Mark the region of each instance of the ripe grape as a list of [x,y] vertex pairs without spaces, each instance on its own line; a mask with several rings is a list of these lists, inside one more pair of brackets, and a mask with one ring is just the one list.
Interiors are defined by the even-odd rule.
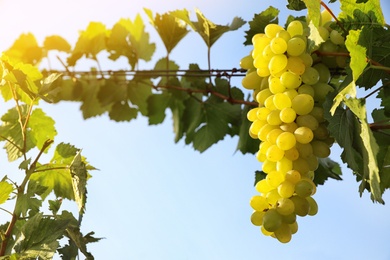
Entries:
[[290,107],[286,107],[281,110],[279,116],[280,116],[280,120],[284,123],[293,123],[296,118],[296,114],[295,110]]
[[326,83],[328,83],[330,80],[331,76],[330,71],[328,67],[322,63],[318,63],[313,66],[313,68],[314,68],[318,71],[319,75],[319,82]]
[[343,45],[345,43],[345,39],[338,31],[334,30],[333,29],[330,33],[329,37],[331,42],[337,45]]
[[[310,207],[310,205],[306,198],[303,198],[299,196],[293,196],[289,199],[294,203],[294,211],[296,214],[297,215],[302,217],[307,215],[309,211]],[[264,216],[263,218],[263,224],[264,222]]]
[[268,149],[266,155],[268,160],[273,161],[271,162],[276,162],[280,160],[284,155],[284,151],[281,149],[276,145],[271,145]]
[[284,151],[291,149],[296,145],[296,139],[293,133],[287,132],[283,132],[281,129],[282,133],[279,134],[276,140],[276,145],[281,149]]
[[292,160],[291,160],[286,156],[286,152],[285,150],[285,155],[282,159],[277,162],[276,163],[276,170],[282,172],[286,172],[292,170],[293,166]]
[[306,197],[306,199],[309,203],[310,208],[308,214],[308,215],[313,216],[317,214],[318,212],[318,205],[314,198],[309,196],[310,197]]
[[295,192],[298,196],[303,197],[307,197],[311,195],[312,195],[313,191],[313,187],[311,183],[307,180],[305,179],[303,179],[299,181],[295,184]]
[[278,73],[282,72],[287,66],[288,60],[286,55],[282,54],[278,54],[278,55],[273,56],[269,62],[269,63],[268,67],[271,75],[275,75]]
[[287,172],[286,171],[285,180],[290,182],[292,183],[295,184],[301,179],[301,177],[300,173],[296,170],[291,170]]
[[282,219],[283,223],[290,224],[294,224],[292,223],[296,222],[296,214],[294,213],[287,215],[282,215]]
[[243,69],[250,70],[248,69],[253,69],[254,67],[253,62],[253,58],[251,54],[248,55],[244,57],[240,60],[240,67]]
[[278,93],[273,96],[273,102],[275,106],[278,110],[281,110],[285,108],[291,107],[292,103],[290,98],[286,95],[282,93]]
[[257,211],[255,210],[252,214],[250,219],[251,219],[252,224],[256,226],[261,226],[263,222],[263,217],[265,214],[265,212],[261,211]]
[[271,92],[271,93],[275,94],[284,92],[286,88],[280,81],[280,78],[276,77],[270,77],[269,80],[269,89]]
[[310,85],[305,84],[301,85],[298,89],[298,94],[307,94],[313,97],[314,97],[314,90],[312,86]]
[[305,72],[306,66],[302,58],[301,57],[302,55],[297,57],[293,56],[289,57],[288,60],[287,66],[287,70],[297,75],[301,75]]
[[257,195],[255,196],[253,196],[250,201],[250,205],[254,210],[259,211],[265,211],[263,210],[268,209],[269,205],[265,197]]
[[287,43],[284,38],[278,37],[276,37],[272,39],[269,46],[274,54],[283,54],[287,49]]
[[268,124],[272,125],[279,126],[282,122],[280,118],[280,110],[276,110],[278,109],[274,110],[270,110],[272,111],[268,114],[267,119]]
[[329,156],[331,152],[329,147],[328,144],[322,141],[316,140],[311,143],[313,148],[313,154],[320,158],[324,158],[329,157]]
[[298,20],[290,22],[287,28],[287,32],[289,32],[290,36],[293,37],[297,35],[303,35],[303,31],[304,29],[301,21],[296,21]]
[[285,223],[282,223],[280,227],[276,230],[274,232],[275,237],[282,243],[287,243],[291,240],[292,236],[291,228],[290,228],[289,224]]
[[301,85],[302,81],[301,76],[300,76],[289,71],[285,71],[280,77],[280,80],[283,85],[288,89],[295,89],[299,87]]
[[275,37],[279,31],[283,31],[284,29],[283,27],[277,24],[269,24],[265,27],[264,31],[266,36],[271,39]]
[[296,112],[299,115],[305,115],[310,113],[314,106],[314,101],[313,97],[307,94],[299,94],[293,98],[292,101],[292,107]]
[[306,127],[298,127],[294,132],[295,137],[297,141],[298,142],[303,144],[307,144],[311,142],[312,141],[314,136],[312,131],[310,128]]
[[313,116],[309,114],[305,114],[307,115],[300,115],[296,118],[296,122],[298,126],[299,127],[304,126],[309,128],[314,131],[315,130],[319,127],[319,123],[317,119]]
[[283,181],[277,188],[278,194],[283,198],[289,198],[294,194],[295,186],[294,184],[288,181]]
[[294,161],[298,159],[299,157],[299,153],[297,149],[295,148],[297,147],[294,147],[290,149],[285,151],[285,157],[291,161]]
[[256,183],[255,188],[259,193],[265,193],[265,194],[267,193],[273,189],[274,189],[274,188],[270,186],[266,180],[267,179],[264,179],[260,180],[260,181]]
[[262,90],[256,95],[256,99],[257,101],[260,105],[264,105],[266,99],[271,96],[273,95],[269,89],[268,88],[263,90]]
[[312,85],[316,84],[319,80],[319,75],[318,71],[314,68],[312,67],[308,67],[302,75],[302,82],[309,85]]
[[287,53],[291,56],[299,56],[303,54],[305,52],[306,48],[306,43],[302,38],[298,37],[294,37],[290,39],[287,44]]

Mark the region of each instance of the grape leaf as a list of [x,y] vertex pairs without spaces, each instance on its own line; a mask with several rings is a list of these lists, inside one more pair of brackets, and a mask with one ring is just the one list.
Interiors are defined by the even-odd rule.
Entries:
[[62,37],[57,35],[53,35],[45,38],[43,46],[46,50],[56,50],[60,51],[69,52],[71,51],[71,45]]
[[147,115],[148,111],[148,106],[147,102],[148,98],[152,95],[152,83],[150,79],[138,78],[137,76],[127,84],[127,96],[133,105],[137,106],[137,107],[139,111],[143,115]]
[[321,14],[321,6],[320,1],[304,0],[303,0],[308,10],[308,20],[310,20],[310,24],[311,23],[317,28],[318,28],[320,24]]
[[225,102],[220,102],[218,103],[213,100],[209,100],[204,103],[203,115],[205,121],[199,127],[196,131],[194,137],[193,142],[193,146],[195,150],[202,152],[209,148],[212,145],[223,139],[225,135],[229,133],[230,128],[229,123],[234,120],[238,117],[240,117],[240,112],[235,105]]
[[0,204],[1,204],[5,203],[8,199],[10,194],[12,193],[13,189],[13,185],[5,181],[1,181],[0,184]]
[[319,163],[318,168],[315,172],[314,178],[313,180],[315,184],[320,185],[324,184],[325,182],[328,178],[332,178],[338,180],[342,180],[341,176],[342,174],[340,165],[329,158],[319,158]]
[[239,123],[239,132],[238,137],[239,137],[237,146],[237,150],[244,154],[249,153],[254,154],[258,151],[260,142],[259,139],[255,139],[251,138],[249,134],[249,130],[251,123],[247,118],[247,114],[250,109],[250,107],[248,106],[244,106],[244,108],[241,113],[241,123]]
[[121,83],[116,80],[114,79],[116,78],[110,78],[106,80],[105,79],[97,94],[97,98],[100,103],[103,107],[107,106],[119,101],[123,101],[126,100],[127,90],[126,81]]
[[288,9],[298,11],[305,9],[306,9],[306,3],[305,5],[304,1],[300,0],[288,0],[288,4],[286,6]]
[[[344,1],[340,1],[341,5],[340,8],[342,12],[339,14],[338,18],[343,19],[343,18],[352,17],[360,17],[357,13],[361,13],[376,20],[373,21],[380,24],[380,25],[384,25],[385,21],[380,4],[380,0],[372,0],[364,2],[362,2],[355,0],[342,0]],[[373,13],[373,15],[370,14]]]
[[255,187],[257,183],[262,180],[266,178],[267,174],[262,171],[255,171],[255,178],[254,185]]
[[[57,134],[57,132],[55,128],[55,121],[50,117],[45,114],[42,109],[38,108],[37,108],[33,110],[33,111],[28,122],[29,131],[31,136],[32,139],[33,137],[34,142],[38,149],[42,149],[42,148],[47,140],[53,140],[54,138]],[[43,151],[46,152],[48,151]]]
[[151,125],[155,124],[159,124],[163,122],[165,118],[166,114],[165,113],[166,108],[168,108],[170,101],[171,95],[165,91],[161,94],[155,94],[150,96],[147,101],[148,105],[148,112],[149,124]]
[[74,193],[74,197],[79,209],[79,221],[81,221],[81,219],[85,211],[85,207],[87,196],[87,191],[86,187],[88,175],[87,172],[86,165],[81,156],[81,151],[78,151],[76,155],[71,163],[69,167],[70,171],[70,174],[72,178],[72,184]]
[[360,137],[362,141],[364,150],[362,148],[364,171],[362,184],[360,187],[360,193],[364,192],[365,185],[365,181],[369,180],[370,189],[372,196],[373,200],[379,202],[383,204],[382,193],[380,187],[380,179],[378,166],[377,161],[377,156],[379,148],[374,137],[372,132],[369,127],[366,116],[365,99],[354,99],[350,98],[344,101],[357,117],[359,120],[361,128]]
[[42,213],[38,213],[32,217],[20,228],[20,232],[16,236],[16,243],[14,247],[15,252],[18,253],[19,257],[25,259],[51,259],[54,255],[59,244],[58,240],[64,233],[69,223],[69,220],[65,220],[53,219],[49,217],[44,217]]
[[105,25],[99,22],[90,22],[85,31],[81,31],[80,35],[72,52],[70,57],[68,57],[67,61],[69,66],[75,66],[78,60],[85,55],[88,59],[89,58],[96,60],[97,58],[97,54],[102,50],[106,49],[106,42],[109,34],[109,30],[107,30]]
[[161,15],[157,13],[153,19],[153,14],[150,9],[144,8],[144,10],[148,16],[151,24],[152,24],[158,33],[163,42],[166,49],[169,54],[182,39],[186,36],[189,31],[183,24],[179,22],[179,21],[175,16],[168,13],[165,13]]
[[18,196],[15,207],[15,210],[18,215],[20,214],[24,217],[27,217],[28,212],[30,216],[35,214],[33,213],[35,213],[39,212],[39,208],[40,208],[42,204],[42,200],[36,198],[34,194],[30,192],[28,192],[19,196]]
[[93,77],[85,80],[81,79],[80,81],[81,91],[81,99],[82,103],[80,107],[84,118],[85,119],[100,115],[109,110],[111,106],[111,104],[104,105],[100,103],[98,96],[100,89],[105,83],[105,79],[98,79]]
[[21,34],[17,40],[13,43],[12,47],[3,53],[8,56],[17,61],[20,61],[24,63],[35,65],[39,63],[42,60],[43,56],[42,48],[39,46],[35,37],[31,32],[26,34]]
[[196,130],[203,121],[204,118],[202,110],[203,110],[203,107],[199,99],[201,99],[201,94],[193,94],[192,97],[184,101],[184,109],[182,117],[183,124],[182,128],[183,130],[183,134],[185,134],[185,142],[186,144],[190,144],[193,140],[194,136]]
[[125,121],[129,121],[136,118],[138,114],[138,110],[135,108],[130,106],[127,101],[118,101],[113,104],[109,112],[109,118],[113,120],[119,122]]
[[250,29],[247,31],[245,31],[246,35],[245,34],[246,41],[245,39],[244,45],[252,45],[252,39],[255,34],[260,33],[264,33],[264,29],[267,25],[271,23],[278,24],[279,20],[278,18],[279,12],[279,10],[271,6],[259,14],[255,14],[254,18],[249,23]]

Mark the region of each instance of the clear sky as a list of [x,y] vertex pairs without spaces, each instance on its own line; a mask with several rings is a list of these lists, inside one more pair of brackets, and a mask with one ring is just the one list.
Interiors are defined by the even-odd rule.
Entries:
[[[327,260],[331,259],[378,260],[390,260],[390,209],[388,205],[373,204],[366,192],[361,199],[358,193],[358,186],[349,170],[344,168],[344,181],[328,181],[324,186],[320,186],[315,197],[319,205],[319,212],[315,217],[299,218],[299,230],[290,243],[284,244],[262,235],[257,227],[251,224],[249,218],[252,211],[248,200],[256,193],[253,186],[254,172],[261,167],[254,156],[235,153],[237,138],[227,138],[201,154],[182,142],[175,143],[169,114],[165,123],[157,126],[148,126],[147,119],[141,117],[129,123],[117,123],[110,121],[106,115],[83,121],[78,103],[61,103],[57,105],[41,104],[45,111],[55,119],[58,133],[56,143],[69,142],[82,149],[89,162],[101,170],[93,172],[93,178],[89,181],[87,210],[83,222],[83,232],[95,231],[97,236],[105,239],[88,247],[97,259],[177,260],[306,259]],[[166,1],[146,0],[140,1],[112,0],[108,1],[72,0],[65,1],[51,0],[20,1],[12,0],[0,0],[0,51],[7,49],[22,32],[33,32],[41,43],[45,36],[59,34],[74,44],[78,36],[78,31],[85,29],[89,21],[100,21],[110,27],[121,18],[134,18],[138,12],[149,23],[141,8],[145,7],[160,13],[177,9],[187,8],[194,16],[194,9],[198,8],[211,20],[219,24],[229,24],[235,15],[248,21],[257,13],[273,5],[282,11],[280,18],[283,25],[287,14],[284,9],[286,1],[220,0],[170,0]],[[240,58],[248,54],[250,48],[242,46],[246,25],[239,30],[225,35],[212,47],[212,68],[229,68],[238,67]],[[184,68],[194,61],[206,69],[206,49],[201,39],[191,32],[173,51],[171,58]],[[159,51],[153,56],[156,61],[164,55],[164,47],[150,26],[148,30]],[[0,175],[10,174],[2,152]],[[382,0],[383,10],[388,23],[390,17],[388,1]],[[330,158],[340,162],[340,152],[336,147]],[[6,215],[0,212],[0,223],[4,223]],[[103,63],[103,69],[111,69],[110,63]],[[384,195],[384,200],[390,203],[389,192]],[[0,106],[1,115],[6,111]],[[153,67],[152,62],[144,67]],[[118,63],[117,67],[126,67]]]

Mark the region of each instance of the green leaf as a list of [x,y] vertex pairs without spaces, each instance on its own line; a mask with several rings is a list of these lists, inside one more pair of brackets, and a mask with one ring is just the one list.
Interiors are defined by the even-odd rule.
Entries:
[[325,182],[328,178],[332,178],[338,180],[342,180],[341,175],[343,174],[342,173],[340,165],[329,158],[320,158],[318,159],[319,163],[318,168],[315,172],[314,178],[313,180],[315,184],[320,185],[324,184]]
[[101,87],[105,85],[105,79],[98,79],[94,79],[84,80],[80,80],[82,91],[81,97],[82,105],[80,106],[84,119],[94,117],[100,115],[104,113],[110,109],[111,104],[105,105],[101,104],[98,97],[99,92]]
[[155,124],[159,124],[163,122],[165,118],[166,114],[165,113],[166,108],[169,106],[171,96],[170,95],[170,94],[165,91],[161,94],[154,94],[150,96],[149,97],[147,101],[148,103],[148,112],[149,124],[151,125]]
[[148,114],[148,105],[147,101],[150,95],[151,97],[152,93],[152,84],[153,84],[150,79],[139,79],[136,77],[128,83],[127,88],[127,96],[133,105],[137,106],[137,107],[139,111],[144,116]]
[[1,181],[0,184],[0,204],[1,204],[5,203],[8,199],[13,190],[13,185],[5,181]]
[[42,199],[43,198],[47,197],[52,190],[57,197],[62,197],[68,199],[75,200],[71,175],[69,171],[69,167],[71,164],[78,151],[79,150],[70,144],[60,143],[57,147],[51,160],[49,164],[42,165],[36,168],[36,172],[32,174],[30,178],[38,182],[39,184],[48,188],[46,192],[42,195]]
[[70,52],[71,48],[71,46],[67,41],[67,40],[60,36],[56,35],[52,35],[45,38],[43,46],[47,51],[52,50],[56,50],[66,52]]
[[250,29],[247,31],[245,31],[246,35],[245,36],[246,40],[243,45],[252,45],[252,39],[255,34],[260,33],[264,33],[264,29],[269,23],[278,24],[279,21],[278,17],[279,13],[279,10],[271,6],[264,11],[258,14],[255,14],[254,18],[249,23]]
[[49,206],[49,210],[54,214],[52,215],[57,215],[57,213],[59,210],[62,204],[62,199],[58,199],[56,200],[48,200]]
[[359,15],[359,13],[372,18],[374,22],[379,24],[383,26],[385,22],[385,21],[380,4],[380,0],[370,0],[365,2],[361,2],[358,0],[343,0],[345,1],[340,1],[341,5],[340,8],[342,12],[339,14],[339,18],[341,19],[349,17],[355,17],[359,19],[362,15]]
[[115,24],[111,30],[111,32],[107,41],[107,50],[110,54],[109,58],[113,60],[117,60],[121,56],[127,57],[129,63],[133,69],[135,65],[138,61],[137,57],[136,57],[134,48],[128,40],[130,33],[126,27],[126,20],[122,19]]
[[52,259],[57,248],[59,244],[58,239],[63,236],[68,224],[69,224],[69,220],[64,220],[52,219],[48,217],[43,217],[43,213],[38,213],[28,220],[21,228],[19,233],[16,238],[16,244],[14,248],[15,252],[19,254],[22,259],[37,259],[35,258],[44,259]]
[[178,77],[174,76],[163,76],[165,71],[167,75],[169,70],[169,73],[173,73],[177,71],[179,68],[179,66],[173,61],[169,60],[169,61],[165,58],[160,58],[156,63],[154,69],[158,74],[161,74],[160,79],[157,85],[160,86],[165,86],[171,79],[176,78]]
[[111,78],[104,81],[104,82],[99,89],[98,93],[97,94],[97,98],[103,107],[111,105],[114,103],[124,101],[126,100],[126,94],[127,96],[126,90],[127,86],[125,85],[126,81],[124,82],[117,81],[116,79]]
[[254,154],[258,151],[260,142],[259,139],[255,139],[251,138],[249,134],[249,130],[251,123],[247,118],[247,114],[250,109],[250,107],[245,105],[243,111],[242,109],[241,118],[241,122],[239,125],[239,135],[238,133],[239,138],[237,146],[237,150],[244,154],[249,153]]
[[20,213],[23,217],[34,215],[39,212],[39,210],[42,204],[42,200],[39,199],[35,197],[35,194],[31,192],[27,192],[26,194],[22,194],[18,196],[15,207],[15,212],[19,215]]
[[235,105],[225,102],[217,103],[213,100],[209,100],[204,103],[203,115],[205,120],[203,124],[201,124],[195,133],[193,141],[193,145],[194,149],[200,152],[204,151],[214,144],[223,139],[224,139],[225,135],[229,133],[230,129],[229,123],[235,120],[240,116],[240,112]]
[[201,103],[198,99],[202,98],[201,97],[201,94],[192,94],[194,95],[190,98],[184,101],[184,110],[182,116],[182,122],[183,135],[185,135],[185,142],[186,144],[190,144],[193,140],[194,136],[196,130],[203,121],[204,117],[203,116],[203,107]]
[[310,0],[303,0],[308,10],[307,9],[308,15],[308,20],[310,20],[310,24],[311,23],[317,28],[318,28],[320,24],[321,14],[321,6],[320,1],[314,0],[316,1]]
[[72,184],[74,193],[74,197],[76,202],[78,206],[80,217],[81,218],[85,211],[85,207],[87,196],[87,191],[86,187],[88,174],[87,175],[86,165],[81,156],[81,151],[78,151],[76,155],[70,165],[70,174],[72,178]]
[[85,55],[86,58],[90,58],[95,60],[98,53],[106,48],[106,43],[109,33],[105,25],[99,22],[90,22],[85,31],[81,31],[80,35],[72,52],[70,57],[68,57],[67,61],[69,66],[75,66],[78,60]]
[[255,187],[257,183],[262,180],[265,179],[267,174],[262,171],[255,171],[255,178],[254,185]]
[[40,48],[35,37],[31,32],[26,34],[21,34],[17,40],[13,44],[9,50],[5,51],[5,55],[6,55],[17,61],[21,61],[21,62],[34,65],[39,63],[43,57],[42,48]]
[[[87,233],[84,237],[83,235],[80,231],[79,227],[71,227],[67,229],[67,237],[69,237],[69,244],[62,248],[58,250],[62,257],[74,257],[78,256],[78,250],[79,250],[83,253],[87,260],[90,259],[90,260],[94,259],[93,255],[87,250],[87,244],[90,243],[97,242],[101,240],[101,238],[97,238],[93,237],[94,233],[94,232]],[[68,259],[72,259],[74,258],[70,258]]]
[[57,134],[57,132],[54,125],[55,125],[55,121],[50,117],[45,114],[42,109],[38,108],[37,108],[33,110],[33,111],[28,122],[28,126],[30,129],[29,133],[30,131],[31,138],[33,138],[34,142],[38,149],[42,149],[42,148],[44,144],[47,140],[53,140],[54,138]]
[[305,5],[304,1],[300,0],[288,0],[288,4],[286,6],[288,9],[298,11],[305,9],[306,9],[306,3]]
[[362,150],[363,158],[364,171],[362,184],[360,187],[360,193],[364,192],[365,184],[365,180],[369,181],[370,189],[373,200],[379,202],[383,204],[382,193],[380,187],[380,179],[378,166],[376,158],[379,150],[378,144],[377,144],[372,132],[369,127],[366,116],[365,99],[353,99],[351,98],[346,100],[346,104],[353,112],[359,120],[361,127],[360,137],[362,141],[364,149]]
[[111,108],[109,112],[109,118],[117,122],[129,121],[136,118],[138,114],[138,110],[136,108],[130,107],[127,101],[119,101],[115,103],[114,103]]
[[161,15],[157,13],[155,17],[153,17],[153,13],[150,9],[144,8],[144,10],[148,16],[150,22],[154,27],[158,33],[168,53],[169,54],[175,47],[187,34],[189,32],[183,24],[179,22],[179,21],[175,16],[168,13],[165,13]]

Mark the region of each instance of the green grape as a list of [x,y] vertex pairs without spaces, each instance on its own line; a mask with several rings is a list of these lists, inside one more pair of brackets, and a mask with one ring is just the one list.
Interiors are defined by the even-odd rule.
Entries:
[[268,67],[264,67],[266,68],[257,68],[257,71],[256,69],[257,74],[261,77],[266,77],[270,75],[270,71],[269,71]]
[[278,108],[276,108],[274,103],[273,100],[273,96],[268,97],[265,101],[264,104],[265,108],[266,107],[272,111],[272,110],[276,110]]
[[307,115],[301,115],[297,116],[296,121],[296,122],[299,127],[304,126],[309,128],[313,131],[317,129],[319,127],[319,123],[317,119],[313,116],[309,114],[305,114]]
[[242,80],[242,86],[247,89],[254,89],[258,88],[261,84],[261,82],[262,78],[258,76],[257,72],[256,71],[252,71],[254,72],[247,73],[245,77]]
[[268,123],[265,121],[259,120],[255,120],[251,125],[249,129],[249,132],[254,139],[258,138],[258,134],[261,128],[266,124]]
[[290,132],[284,132],[281,130],[279,131],[283,132],[279,134],[276,140],[276,144],[278,147],[279,148],[284,151],[291,149],[296,145],[296,139],[294,134]]
[[307,94],[299,94],[293,98],[292,101],[292,105],[291,107],[295,110],[298,115],[305,115],[310,113],[314,106],[314,101],[313,97]]
[[309,85],[312,85],[316,84],[319,80],[319,75],[318,71],[314,68],[312,67],[308,67],[302,75],[302,82]]
[[[312,182],[315,176],[315,175],[314,171],[310,171],[301,176],[303,180],[304,179],[309,179],[310,181],[311,182]],[[316,187],[314,184],[314,183],[313,181],[313,186]]]
[[299,153],[297,149],[295,148],[297,147],[294,147],[290,149],[285,151],[285,157],[291,161],[293,162],[294,161],[298,159],[299,157]]
[[296,89],[287,89],[282,93],[288,96],[291,100],[292,101],[298,94],[298,93]]
[[324,102],[326,97],[330,91],[331,92],[334,91],[333,87],[328,84],[320,82],[314,85],[313,84],[314,94],[314,100],[320,103]]
[[274,232],[270,232],[266,230],[265,230],[264,226],[261,226],[260,229],[263,235],[267,236],[271,236],[275,233]]
[[276,163],[278,161],[284,156],[284,151],[281,149],[276,145],[271,145],[267,151],[266,155],[268,160],[269,160]]
[[304,31],[303,25],[301,21],[296,20],[296,21],[291,21],[287,27],[287,32],[289,32],[290,36],[293,37],[297,35],[303,35],[303,31]]
[[268,148],[273,144],[267,141],[263,141],[265,142],[261,142],[259,146],[259,152],[263,153],[264,155],[268,149]]
[[321,26],[323,26],[329,22],[332,21],[333,17],[332,16],[328,11],[329,10],[323,9],[325,10],[321,11]]
[[271,39],[265,36],[266,35],[260,35],[260,34],[255,37],[256,35],[252,38],[253,43],[253,47],[252,56],[255,60],[255,58],[258,54],[263,52],[264,48],[270,44]]
[[289,198],[294,194],[295,186],[294,184],[288,181],[283,181],[277,188],[278,194],[283,198]]
[[305,159],[305,160],[311,156],[312,154],[313,156],[313,149],[311,143],[303,144],[302,144],[298,142],[296,144],[296,149],[297,149],[299,153],[299,157]]
[[286,31],[284,30],[279,31],[276,35],[276,37],[284,39],[286,43],[291,39],[291,35]]
[[326,143],[322,141],[316,140],[311,143],[313,148],[313,154],[320,158],[325,158],[329,157],[329,156],[331,152],[329,147],[327,143]]
[[288,223],[282,223],[280,227],[275,231],[274,230],[274,234],[278,241],[282,243],[287,243],[291,241],[292,235],[291,229]]
[[256,159],[260,162],[264,162],[266,160],[266,156],[265,154],[260,152],[259,150],[256,154]]
[[305,71],[306,67],[304,62],[302,58],[301,57],[302,55],[297,57],[293,56],[289,57],[288,60],[287,66],[287,70],[297,75],[302,75]]
[[240,67],[243,69],[250,70],[248,69],[253,69],[254,67],[253,62],[253,58],[251,53],[250,55],[244,56],[245,57],[241,58],[240,63]]
[[310,207],[308,214],[309,216],[313,216],[317,214],[318,212],[318,205],[314,198],[309,196],[310,197],[306,197],[306,199],[309,203]]
[[276,211],[277,210],[272,208],[265,212],[265,213],[263,217],[263,221],[262,225],[267,231],[272,232],[276,231],[282,224],[282,216]]
[[307,162],[309,166],[310,171],[314,171],[318,169],[319,164],[317,156],[316,156],[313,154],[311,155],[307,158],[306,159]]
[[293,161],[293,169],[294,169],[300,172],[302,175],[310,171],[310,167],[307,161],[307,160],[304,159],[300,157],[298,159]]
[[280,197],[280,196],[277,191],[277,189],[274,189],[272,190],[266,194],[267,201],[268,201],[270,205],[275,205],[277,201]]
[[297,91],[298,91],[298,94],[307,94],[313,97],[314,99],[314,90],[312,86],[310,85],[304,84],[300,86]]
[[274,129],[269,132],[266,139],[267,139],[267,143],[271,144],[273,144],[271,145],[276,144],[278,136],[283,133],[285,133],[279,128],[275,129]]
[[[296,215],[303,217],[307,215],[309,215],[308,214],[310,207],[309,203],[305,198],[298,196],[293,196],[289,199],[293,201],[294,205],[294,211]],[[263,218],[263,224],[264,222],[264,216]]]
[[254,58],[253,64],[255,68],[260,69],[260,68],[263,69],[267,69],[268,71],[268,68],[269,60],[268,60],[264,58],[262,53],[258,55]]
[[285,180],[290,182],[294,184],[296,184],[301,178],[301,174],[296,170],[291,170],[287,172],[286,171]]
[[269,89],[263,89],[265,90],[261,90],[256,96],[256,99],[259,104],[263,106],[264,106],[265,102],[265,100],[269,97],[273,95]]
[[271,187],[266,180],[267,179],[264,179],[260,180],[260,181],[256,183],[255,188],[259,193],[261,193],[265,194],[269,192],[275,188],[273,187]]
[[248,111],[247,115],[247,119],[252,122],[254,122],[257,118],[258,120],[257,111],[260,109],[257,107],[255,108],[254,108]]
[[313,59],[311,55],[310,54],[305,52],[305,53],[302,54],[297,57],[301,58],[306,68],[307,67],[311,67],[313,64]]
[[319,74],[319,82],[326,83],[328,83],[329,82],[331,78],[331,74],[329,68],[325,65],[322,63],[318,63],[314,65],[313,68],[317,70]]
[[268,83],[269,78],[268,75],[267,77],[263,77],[260,85],[260,90],[262,90],[268,88],[269,88],[269,81]]
[[289,224],[290,228],[292,234],[295,234],[298,230],[298,224],[295,220],[295,222],[291,224]]
[[286,55],[282,54],[278,54],[278,55],[273,56],[270,61],[268,67],[271,75],[276,75],[276,74],[281,72],[286,69],[288,60]]
[[327,52],[332,53],[337,52],[338,48],[339,47],[330,40],[328,40],[321,44],[321,45],[319,50],[323,52]]
[[278,198],[276,210],[282,215],[289,215],[293,213],[294,213],[294,204],[290,199],[286,198],[280,198],[279,200]]
[[270,43],[270,47],[274,54],[283,54],[287,49],[287,43],[284,38],[278,37],[276,37],[272,39]]
[[295,192],[298,196],[303,197],[307,197],[313,194],[313,188],[312,184],[305,179],[303,179],[299,181],[295,184]]
[[290,39],[287,44],[287,51],[288,55],[293,56],[299,56],[303,54],[305,52],[306,48],[306,41],[299,37],[294,37]]
[[285,123],[280,125],[280,129],[282,129],[284,131],[294,133],[295,131],[298,127],[296,123],[294,122],[290,122],[292,123]]
[[296,114],[295,110],[290,107],[286,107],[281,110],[279,116],[280,116],[280,120],[284,123],[292,123],[296,118]]
[[255,210],[252,214],[250,219],[251,219],[252,224],[256,226],[261,226],[263,222],[263,217],[265,214],[265,212],[261,211],[257,211]]
[[313,131],[314,137],[315,139],[322,140],[326,140],[329,136],[329,132],[326,126],[322,123],[323,124],[320,124],[318,128]]
[[275,106],[278,110],[281,110],[285,108],[291,107],[291,105],[292,103],[290,98],[286,95],[282,93],[278,93],[273,96],[273,102]]
[[282,122],[280,118],[280,110],[271,110],[271,111],[267,117],[267,120],[268,124],[272,125],[279,126]]
[[283,31],[284,29],[283,27],[277,24],[267,24],[265,28],[264,27],[264,32],[267,37],[271,39],[275,37],[276,36],[278,32]]
[[270,114],[271,110],[267,109],[269,108],[263,107],[258,107],[256,111],[256,117],[257,119],[266,121],[269,114]]
[[276,162],[276,170],[282,172],[286,172],[292,170],[293,166],[292,160],[291,160],[286,157],[286,150],[285,152],[285,156],[280,160]]
[[276,171],[276,162],[271,161],[267,159],[262,163],[262,171],[268,174],[269,173],[273,171]]
[[289,71],[287,71],[283,73],[280,78],[281,83],[288,89],[295,89],[299,87],[301,85],[302,81],[301,77],[300,76]]
[[254,210],[259,211],[264,211],[264,210],[269,208],[269,204],[266,198],[262,196],[258,195],[256,195],[252,197],[250,201],[250,205]]
[[319,26],[321,27],[318,27],[318,31],[321,37],[324,41],[328,40],[329,36],[329,32],[327,28],[323,26]]
[[270,61],[272,57],[276,55],[272,50],[270,45],[269,45],[265,47],[263,51],[263,59],[264,59],[268,61]]
[[282,222],[288,224],[294,224],[292,223],[296,222],[296,214],[294,213],[287,215],[282,215]]
[[258,131],[258,139],[260,139],[262,141],[266,141],[267,136],[270,131],[274,129],[278,128],[278,126],[274,126],[269,124],[266,122]]
[[348,63],[348,57],[346,56],[336,56],[335,60],[338,67],[343,68],[347,67]]
[[269,77],[269,89],[271,92],[271,93],[275,94],[284,92],[286,88],[285,87],[280,81],[280,78],[276,77]]
[[344,45],[345,42],[345,38],[337,31],[336,30],[332,30],[330,33],[329,37],[331,42],[337,45]]
[[321,123],[325,122],[324,113],[324,109],[321,107],[319,107],[315,106],[309,114],[315,117],[319,123]]

